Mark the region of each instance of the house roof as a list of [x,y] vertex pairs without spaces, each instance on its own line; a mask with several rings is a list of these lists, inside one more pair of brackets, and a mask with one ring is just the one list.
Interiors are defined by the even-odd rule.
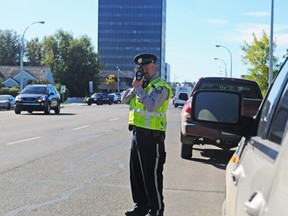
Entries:
[[[47,74],[50,70],[50,68],[48,67],[43,67],[29,66],[25,66],[24,69],[24,71],[28,73],[34,77],[38,80],[42,79],[45,80],[47,76]],[[16,76],[20,71],[20,67],[18,66],[0,66],[0,83],[10,78],[12,78]]]

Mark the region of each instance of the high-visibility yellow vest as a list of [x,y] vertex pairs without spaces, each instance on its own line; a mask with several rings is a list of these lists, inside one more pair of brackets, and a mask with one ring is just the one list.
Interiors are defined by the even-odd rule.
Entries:
[[144,88],[144,91],[149,95],[158,87],[166,87],[169,91],[169,96],[165,102],[156,110],[153,112],[148,111],[145,106],[141,103],[139,101],[137,97],[136,96],[131,99],[130,104],[129,120],[129,124],[138,127],[154,130],[162,131],[166,131],[167,126],[166,111],[172,94],[172,90],[168,84],[163,81],[161,81],[159,77],[147,85],[148,86]]

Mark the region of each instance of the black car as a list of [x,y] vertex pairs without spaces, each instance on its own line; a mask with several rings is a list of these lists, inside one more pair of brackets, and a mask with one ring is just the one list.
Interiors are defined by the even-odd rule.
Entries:
[[86,101],[87,105],[89,105],[93,104],[93,103],[98,105],[107,104],[111,105],[113,102],[113,98],[111,97],[106,93],[95,93],[90,97],[88,97]]
[[51,109],[55,111],[55,115],[60,113],[60,96],[57,90],[53,85],[49,84],[33,84],[25,87],[16,98],[15,101],[15,106],[14,110],[16,114],[20,114],[22,110],[23,111],[29,111],[27,112],[31,113],[34,111],[44,111],[45,114],[50,114]]

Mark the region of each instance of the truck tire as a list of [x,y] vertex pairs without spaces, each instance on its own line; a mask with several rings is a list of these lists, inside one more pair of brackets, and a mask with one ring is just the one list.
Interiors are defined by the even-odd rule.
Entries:
[[182,142],[181,149],[181,158],[186,159],[191,159],[192,156],[193,144],[183,144]]
[[182,134],[184,133],[180,132],[181,134],[180,138],[181,144],[181,158],[186,159],[191,159],[192,155],[194,140],[192,137],[188,137]]

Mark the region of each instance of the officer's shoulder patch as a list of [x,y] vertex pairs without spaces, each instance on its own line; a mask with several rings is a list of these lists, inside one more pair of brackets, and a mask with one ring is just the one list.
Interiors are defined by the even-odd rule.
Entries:
[[156,94],[161,94],[161,93],[163,89],[164,88],[160,86],[156,88],[155,91]]

